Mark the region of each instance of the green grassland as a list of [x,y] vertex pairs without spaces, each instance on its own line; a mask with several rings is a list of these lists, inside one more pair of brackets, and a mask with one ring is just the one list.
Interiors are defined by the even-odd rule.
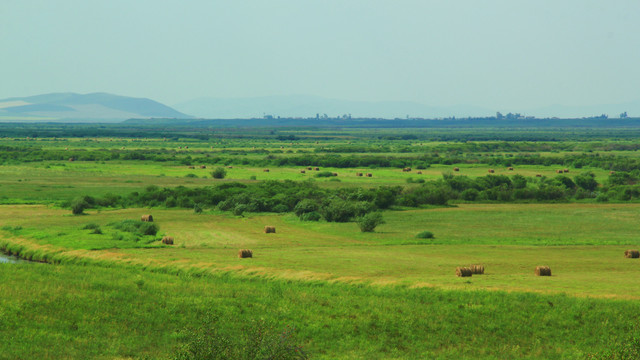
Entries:
[[[218,317],[217,329],[236,338],[252,320],[264,320],[279,329],[289,325],[296,329],[297,340],[314,359],[462,359],[480,358],[581,359],[619,347],[619,343],[639,334],[640,287],[633,285],[640,270],[640,260],[623,258],[624,250],[640,248],[640,204],[633,195],[627,200],[568,199],[562,202],[453,201],[441,206],[395,207],[382,211],[385,222],[371,232],[361,232],[355,222],[302,221],[292,213],[245,213],[239,216],[210,207],[200,214],[185,208],[96,207],[74,216],[65,204],[79,196],[128,195],[154,185],[160,188],[199,188],[231,182],[251,184],[269,180],[311,181],[324,190],[398,186],[409,189],[444,178],[442,174],[482,178],[493,168],[496,175],[554,178],[558,169],[569,169],[569,177],[593,173],[600,187],[608,186],[612,168],[622,168],[633,177],[639,154],[634,139],[612,140],[606,131],[579,140],[531,142],[469,141],[469,131],[358,129],[214,129],[208,139],[195,138],[199,131],[191,129],[171,135],[140,137],[147,129],[126,130],[137,137],[117,136],[123,129],[104,127],[110,134],[81,137],[4,137],[0,141],[0,250],[40,263],[0,264],[0,358],[167,359],[190,338],[182,329],[200,326],[210,313]],[[321,166],[320,171],[306,170],[307,165],[277,165],[287,157],[340,158],[359,159],[375,157],[390,166]],[[117,226],[123,220],[138,220],[142,214],[153,214],[159,232],[155,235],[134,235]],[[486,274],[463,278],[455,277],[456,266],[484,264]],[[533,271],[538,264],[552,267],[552,277],[536,277]],[[10,131],[58,131],[53,124],[50,129],[25,126]],[[254,258],[238,259],[238,249],[253,249]],[[211,170],[224,166],[226,178],[212,179]],[[176,244],[164,246],[160,241],[163,235],[173,236]],[[424,230],[436,235],[430,240],[415,237]],[[264,234],[265,225],[276,226],[276,234]],[[332,177],[315,177],[322,170],[338,174]],[[430,136],[460,137],[456,140],[433,140]],[[524,162],[507,169],[511,158]],[[372,177],[356,177],[355,172],[372,173]],[[68,161],[69,156],[97,159]],[[79,125],[70,130],[94,132]],[[543,138],[563,135],[550,131]],[[531,155],[536,163],[524,164]]]

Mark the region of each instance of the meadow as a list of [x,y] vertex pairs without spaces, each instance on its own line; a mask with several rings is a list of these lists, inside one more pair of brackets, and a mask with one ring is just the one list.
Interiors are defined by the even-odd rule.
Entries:
[[[616,358],[624,351],[637,351],[640,290],[632,284],[640,268],[640,260],[624,258],[624,251],[638,248],[640,159],[633,138],[613,139],[609,128],[561,141],[551,140],[554,131],[542,131],[540,141],[469,140],[469,129],[420,131],[385,129],[249,129],[245,133],[232,128],[199,131],[177,128],[170,136],[135,127],[108,127],[87,137],[45,137],[56,129],[29,125],[29,138],[15,136],[25,129],[0,127],[10,136],[0,140],[0,250],[31,261],[0,266],[0,358],[31,358],[168,359],[194,338],[186,329],[201,328],[212,318],[219,332],[238,339],[260,320],[278,332],[291,327],[297,341],[311,358],[326,359],[524,358],[553,359]],[[360,213],[338,221],[328,217],[335,204],[381,214],[384,220],[373,232],[362,232],[357,223]],[[137,222],[143,214],[153,214],[157,232],[146,236],[122,225]],[[317,202],[319,218],[310,221],[294,209],[300,196]],[[485,265],[485,274],[456,278],[455,268],[475,264]],[[292,195],[268,194],[269,181],[281,182]],[[540,265],[551,266],[553,277],[535,277],[534,268]],[[73,199],[86,202],[80,216],[71,213]],[[253,258],[238,259],[238,249],[252,249]],[[204,193],[226,197],[201,203]],[[212,178],[212,170],[224,168],[224,178]],[[173,246],[160,243],[163,235],[175,238]],[[91,130],[80,125],[67,130],[80,133]],[[277,227],[276,234],[263,233],[266,225]],[[416,236],[424,230],[434,234],[430,239]],[[434,191],[449,194],[432,202]],[[180,189],[181,198],[171,198],[173,189]],[[318,177],[324,171],[338,176]],[[467,197],[465,189],[478,193]]]

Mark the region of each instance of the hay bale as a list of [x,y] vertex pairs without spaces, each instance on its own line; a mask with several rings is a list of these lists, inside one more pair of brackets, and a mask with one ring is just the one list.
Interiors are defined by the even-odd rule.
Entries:
[[147,215],[142,215],[141,217],[141,221],[146,222],[153,222],[153,216],[149,214]]
[[265,226],[264,229],[264,233],[276,233],[276,229],[275,226]]
[[268,172],[271,170],[268,169],[264,169],[263,172]]
[[512,171],[515,169],[512,167],[508,167],[507,170]]
[[541,174],[537,174],[534,176],[538,177],[542,177],[542,175]]
[[307,167],[307,170],[313,170],[313,168],[311,167]]
[[402,171],[405,172],[410,172],[412,169],[409,167],[405,167],[407,168],[403,168]]
[[356,176],[358,177],[362,177],[363,175],[364,174],[360,172],[356,172]]
[[460,171],[459,167],[455,167],[454,166],[453,171],[457,172]]
[[366,177],[372,177],[372,173],[368,173],[367,172]]
[[195,166],[188,166],[189,169],[195,169]]
[[419,171],[415,174],[420,174],[421,176],[422,172],[423,171]]
[[70,162],[72,162],[76,160],[72,157],[67,160]]
[[307,172],[304,170],[300,170],[300,174],[301,173],[303,174]]
[[471,270],[472,274],[484,274],[485,269],[483,265],[470,265],[468,268]]
[[338,173],[334,173],[336,172],[332,173],[332,176],[338,176]]
[[496,171],[493,169],[488,169],[489,174],[490,173],[494,173]]
[[232,166],[227,166],[228,169],[232,169],[234,167]]
[[319,167],[315,167],[314,170],[314,171],[318,171],[321,169]]
[[562,174],[563,172],[563,170],[562,169],[558,169],[557,171],[556,169],[556,173]]
[[164,236],[161,242],[164,244],[169,245],[173,245],[174,243],[174,238],[170,236]]
[[563,169],[564,174],[565,173],[569,173],[569,169],[565,169],[567,168]]
[[240,258],[252,258],[253,253],[252,250],[248,249],[241,249],[240,251],[239,249],[238,256]]
[[200,165],[201,170],[202,169],[206,169],[207,168],[206,165]]
[[472,271],[470,268],[466,267],[457,267],[456,270],[456,275],[459,277],[471,277],[472,275]]
[[535,275],[538,276],[552,276],[550,267],[546,266],[537,266],[535,269]]
[[610,171],[610,173],[608,174],[612,175],[616,173],[615,171]]
[[625,256],[625,258],[640,258],[640,251],[636,250],[626,250],[624,254]]

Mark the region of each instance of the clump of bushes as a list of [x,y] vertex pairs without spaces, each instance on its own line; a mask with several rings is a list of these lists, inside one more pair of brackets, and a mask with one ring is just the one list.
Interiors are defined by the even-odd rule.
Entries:
[[377,226],[385,223],[382,214],[379,212],[372,212],[367,214],[366,214],[357,218],[356,221],[362,233],[363,232],[373,232]]
[[138,235],[148,235],[155,236],[159,230],[159,226],[152,222],[145,222],[137,220],[128,219],[117,222],[111,223],[109,225],[120,231],[127,232]]
[[222,167],[217,167],[216,169],[211,172],[211,176],[216,179],[223,179],[225,178],[227,173],[225,169]]
[[416,235],[416,238],[423,239],[430,239],[434,238],[434,234],[432,232],[428,231],[422,231]]

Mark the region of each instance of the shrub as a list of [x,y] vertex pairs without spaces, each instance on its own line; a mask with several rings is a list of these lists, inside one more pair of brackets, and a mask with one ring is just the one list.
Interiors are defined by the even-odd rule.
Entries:
[[199,214],[203,212],[202,206],[196,203],[195,205],[194,203],[194,213]]
[[328,171],[323,171],[316,174],[315,173],[315,177],[332,177],[333,175],[333,173]]
[[385,223],[382,214],[379,212],[373,212],[364,215],[360,217],[358,217],[356,221],[362,233],[363,232],[373,232],[377,226]]
[[306,213],[308,213],[313,212],[318,210],[318,206],[317,202],[314,201],[309,199],[303,199],[297,203],[294,209],[294,213],[298,216],[300,216]]
[[422,231],[416,235],[416,238],[423,239],[430,239],[434,238],[434,234],[432,232],[428,231]]
[[187,178],[197,178],[198,176],[196,174],[190,173],[184,176]]
[[478,190],[471,188],[473,189],[468,189],[464,190],[461,194],[463,200],[468,201],[474,201],[478,198],[479,192]]
[[306,213],[302,214],[301,213],[300,219],[303,221],[319,221],[322,217],[318,212],[314,211]]
[[71,203],[71,209],[73,214],[75,215],[79,215],[83,214],[85,209],[89,208],[89,204],[82,198],[75,198]]
[[211,172],[211,176],[216,179],[224,179],[226,176],[226,170],[222,167],[217,167],[216,169]]
[[98,229],[100,228],[98,224],[92,223],[88,223],[90,224],[86,224],[82,229],[87,230],[93,230]]
[[272,212],[281,213],[283,213],[289,211],[289,207],[283,204],[278,204],[272,208]]
[[155,223],[147,222],[142,222],[142,223],[139,228],[139,233],[143,235],[150,235],[155,236],[160,228]]
[[245,211],[247,211],[247,205],[243,204],[237,204],[233,209],[233,214],[237,216],[242,216]]

